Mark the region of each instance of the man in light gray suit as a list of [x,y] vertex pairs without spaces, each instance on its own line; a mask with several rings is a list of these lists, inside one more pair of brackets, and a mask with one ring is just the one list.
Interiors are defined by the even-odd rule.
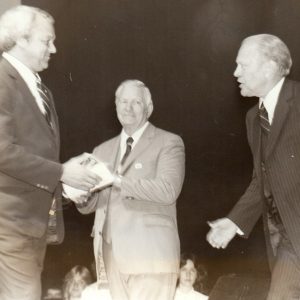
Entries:
[[121,134],[102,144],[94,149],[93,155],[108,165],[115,175],[113,184],[92,196],[80,210],[83,214],[96,211],[94,227],[94,249],[99,274],[101,272],[99,260],[103,256],[113,300],[164,300],[173,299],[179,265],[180,247],[177,227],[176,212],[176,201],[180,193],[184,179],[185,167],[184,144],[179,136],[155,127],[147,121],[153,110],[153,105],[149,89],[141,82],[137,80],[127,80],[120,85],[116,92],[116,109],[118,118],[123,128]]
[[252,152],[254,165],[252,181],[246,191],[226,218],[219,219],[211,223],[211,229],[207,236],[209,243],[215,248],[225,248],[232,238],[238,233],[247,238],[258,219],[263,214],[265,235],[272,274],[271,284],[267,300],[273,300],[300,299],[300,174],[299,170],[300,162],[300,83],[287,79],[292,63],[289,49],[278,37],[267,34],[261,34],[246,38],[242,43],[236,59],[237,66],[234,75],[238,80],[242,95],[246,97],[259,96],[259,103],[248,111],[246,119],[248,141]]

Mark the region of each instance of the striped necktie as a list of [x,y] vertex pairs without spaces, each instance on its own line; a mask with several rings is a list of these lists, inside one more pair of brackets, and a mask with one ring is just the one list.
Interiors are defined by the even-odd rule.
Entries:
[[268,116],[268,113],[263,103],[261,103],[261,105],[259,109],[260,125],[263,131],[267,134],[269,134],[271,127]]
[[268,208],[268,213],[270,220],[268,220],[268,224],[270,221],[275,224],[277,225],[282,223],[280,216],[272,195],[269,181],[267,177],[267,175],[265,171],[265,166],[264,162],[265,158],[265,149],[267,145],[267,141],[271,128],[271,124],[269,123],[268,112],[262,102],[259,110],[260,124],[263,135],[262,136],[262,145],[261,143],[262,151],[263,181],[264,193]]
[[54,129],[51,115],[50,104],[50,97],[48,88],[44,85],[39,77],[38,76],[36,82],[37,86],[37,90],[43,102],[43,106],[45,110],[43,114],[44,114],[46,120],[48,125],[52,131]]
[[124,164],[132,149],[132,145],[134,141],[132,137],[128,137],[126,141],[126,150],[124,155],[120,163],[121,166],[124,165]]

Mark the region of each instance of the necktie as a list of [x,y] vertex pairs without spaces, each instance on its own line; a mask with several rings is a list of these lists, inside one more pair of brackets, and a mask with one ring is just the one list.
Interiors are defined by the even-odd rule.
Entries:
[[265,107],[262,103],[259,109],[260,125],[263,131],[267,134],[269,134],[271,127],[268,116],[268,113]]
[[120,163],[121,166],[124,165],[124,164],[132,149],[132,145],[134,141],[132,137],[128,137],[126,141],[126,150],[124,155]]
[[48,88],[43,84],[39,78],[38,77],[36,82],[37,86],[37,89],[40,96],[43,102],[43,105],[45,110],[44,115],[47,122],[52,131],[53,129],[53,125],[51,116],[49,92]]
[[262,167],[264,182],[264,194],[267,202],[268,208],[268,214],[271,222],[276,224],[276,225],[281,223],[281,221],[280,216],[272,195],[271,192],[269,183],[265,169],[264,163],[265,155],[265,150],[267,146],[267,142],[268,138],[271,128],[271,126],[269,122],[268,113],[265,107],[262,103],[259,109],[260,124],[262,133],[261,139],[262,155]]

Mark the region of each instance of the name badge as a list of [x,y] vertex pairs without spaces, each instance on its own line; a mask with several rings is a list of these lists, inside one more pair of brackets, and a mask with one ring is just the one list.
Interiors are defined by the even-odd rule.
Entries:
[[135,165],[135,169],[142,169],[143,166],[142,163],[136,163]]

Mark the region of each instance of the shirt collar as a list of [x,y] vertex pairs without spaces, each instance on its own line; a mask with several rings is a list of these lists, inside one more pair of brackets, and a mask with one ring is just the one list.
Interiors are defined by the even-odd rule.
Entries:
[[29,86],[35,86],[36,84],[36,75],[25,65],[19,60],[13,56],[7,53],[8,52],[3,52],[2,56],[15,68],[27,84]]
[[[131,136],[133,139],[134,140],[132,144],[132,150],[134,147],[138,142],[145,130],[149,124],[148,120],[143,126],[134,132]],[[126,145],[126,141],[129,136],[125,131],[126,130],[122,129],[121,136],[121,145]]]
[[34,97],[37,104],[42,113],[45,114],[45,108],[43,102],[43,101],[40,96],[37,89],[37,81],[41,81],[40,77],[39,77],[38,73],[33,73],[29,68],[16,58],[6,52],[3,52],[2,56],[15,68],[25,82],[28,87],[30,91]]
[[259,100],[259,107],[260,107],[262,103],[263,103],[268,113],[268,116],[270,124],[272,124],[273,119],[275,110],[278,100],[281,89],[285,79],[285,77],[284,77],[279,81],[278,81],[276,85],[272,88],[266,96],[267,97],[261,98]]

